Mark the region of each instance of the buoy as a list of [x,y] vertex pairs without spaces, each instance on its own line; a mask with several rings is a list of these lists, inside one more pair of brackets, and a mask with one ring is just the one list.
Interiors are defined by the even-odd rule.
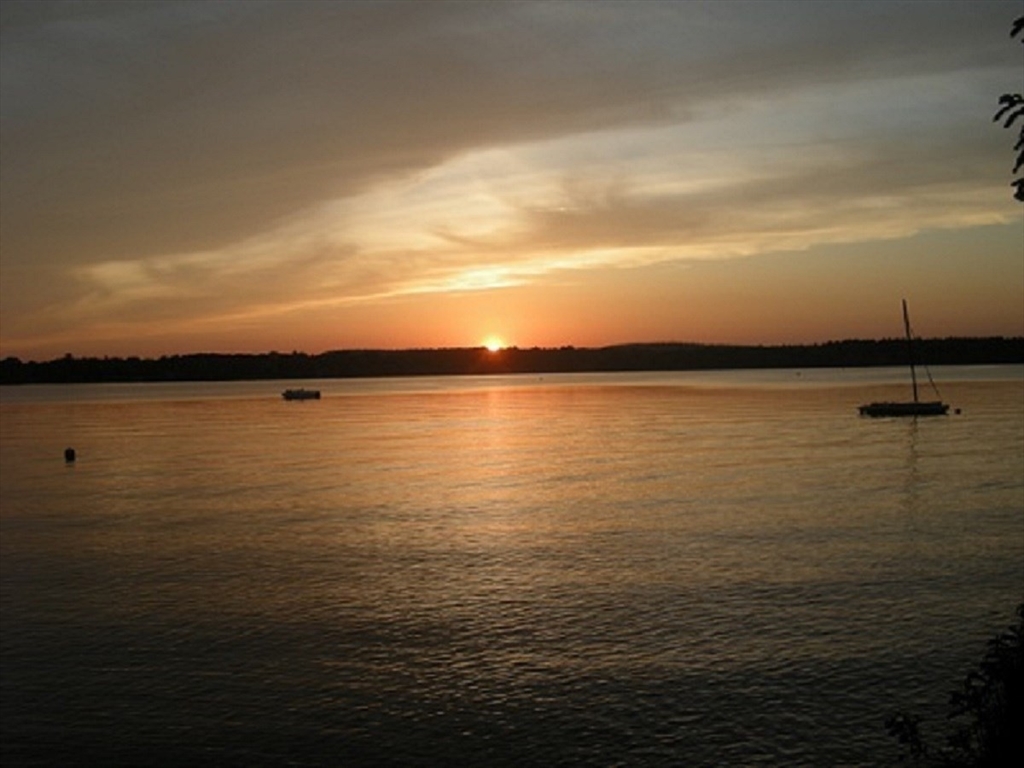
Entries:
[[76,453],[74,449],[69,447],[65,449],[64,454],[65,461],[68,463],[73,463],[76,459]]

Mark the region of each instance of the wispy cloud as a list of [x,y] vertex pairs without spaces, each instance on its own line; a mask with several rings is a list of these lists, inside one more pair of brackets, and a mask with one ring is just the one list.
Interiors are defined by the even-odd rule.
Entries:
[[0,59],[2,286],[4,340],[104,323],[189,322],[296,312],[309,307],[525,285],[568,270],[633,267],[677,260],[726,258],[1006,222],[1019,215],[1001,184],[1008,160],[1002,135],[984,135],[995,94],[1013,88],[1019,64],[1005,34],[1014,3],[515,3],[3,3]]

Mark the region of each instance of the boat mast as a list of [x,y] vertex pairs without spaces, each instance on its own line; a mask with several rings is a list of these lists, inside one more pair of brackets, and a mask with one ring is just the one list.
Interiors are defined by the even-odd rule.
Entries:
[[911,373],[914,403],[918,403],[918,390],[914,362],[912,337],[906,300],[902,299],[902,305],[904,322],[908,348],[908,357]]

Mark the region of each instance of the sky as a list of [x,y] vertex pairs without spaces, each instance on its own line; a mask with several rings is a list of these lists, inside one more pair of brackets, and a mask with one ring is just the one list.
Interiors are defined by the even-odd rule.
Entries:
[[899,336],[905,297],[920,336],[1024,335],[1024,207],[1012,197],[1013,133],[992,122],[999,94],[1024,90],[1024,46],[1008,34],[1021,0],[800,2],[586,2],[18,2],[0,2],[0,355],[42,360],[69,354],[86,356],[475,346],[495,342],[523,347],[666,341],[771,344]]

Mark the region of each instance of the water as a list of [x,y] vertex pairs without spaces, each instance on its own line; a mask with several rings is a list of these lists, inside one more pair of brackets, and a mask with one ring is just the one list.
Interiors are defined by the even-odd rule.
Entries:
[[[895,707],[925,716],[926,734],[938,738],[949,696],[1024,595],[1024,368],[1015,367],[933,370],[960,416],[915,420],[863,420],[856,404],[907,395],[903,372],[886,370],[517,377],[302,382],[323,389],[322,401],[284,403],[279,382],[22,387],[0,389],[0,729],[3,765],[796,765],[880,765],[899,751],[882,723]],[[77,448],[79,460],[64,466],[66,446]]]

